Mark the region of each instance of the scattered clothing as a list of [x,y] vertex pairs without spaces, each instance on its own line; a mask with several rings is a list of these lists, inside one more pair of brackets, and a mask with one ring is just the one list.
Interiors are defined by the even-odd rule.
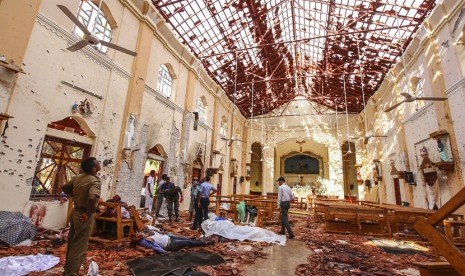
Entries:
[[52,255],[48,255],[36,254],[38,255],[16,256],[12,256],[0,258],[0,275],[6,275],[13,276],[22,275],[26,275],[32,272],[38,272],[45,271],[55,266],[60,262],[60,258]]
[[36,229],[28,217],[18,212],[14,212],[0,211],[0,241],[5,243],[11,246],[18,244],[28,239],[33,240],[36,234]]
[[424,252],[429,250],[429,249],[421,246],[413,242],[403,241],[392,240],[380,239],[371,239],[371,242],[377,246],[383,249],[386,253],[395,254],[403,254],[412,255]]

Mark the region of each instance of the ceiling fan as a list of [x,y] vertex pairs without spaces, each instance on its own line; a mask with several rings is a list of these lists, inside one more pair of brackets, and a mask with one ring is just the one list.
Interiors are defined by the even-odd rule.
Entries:
[[404,97],[406,98],[403,101],[399,102],[388,108],[383,112],[389,112],[396,108],[400,105],[405,102],[422,101],[444,101],[448,99],[445,97],[419,97],[413,96],[408,93],[404,93],[406,92],[400,94]]
[[234,141],[241,142],[245,143],[245,141],[238,139],[233,136],[229,139],[225,137],[221,137],[221,139],[225,141],[229,141],[228,146],[229,147],[231,146]]
[[375,137],[383,137],[385,138],[389,136],[385,135],[374,135],[373,134],[365,136],[364,140],[364,144],[368,144],[370,138]]
[[62,5],[57,5],[60,10],[84,33],[83,39],[79,41],[66,49],[70,51],[74,52],[83,48],[89,45],[95,46],[99,44],[133,56],[138,54],[134,52],[117,45],[111,43],[103,40],[100,40],[95,33],[90,32],[85,25],[82,24],[79,20],[69,9]]

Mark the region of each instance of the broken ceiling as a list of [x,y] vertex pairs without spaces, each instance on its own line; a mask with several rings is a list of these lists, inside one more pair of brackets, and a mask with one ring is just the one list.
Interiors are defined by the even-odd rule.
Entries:
[[393,66],[411,40],[413,35],[434,6],[436,0],[233,0],[198,0],[194,1],[180,0],[153,0],[154,4],[178,35],[180,40],[196,55],[212,78],[225,90],[228,96],[239,108],[244,116],[248,117],[269,112],[297,97],[311,100],[332,109],[345,109],[344,90],[344,81],[346,86],[348,110],[352,112],[359,112],[364,108],[364,104],[380,85],[389,69]]

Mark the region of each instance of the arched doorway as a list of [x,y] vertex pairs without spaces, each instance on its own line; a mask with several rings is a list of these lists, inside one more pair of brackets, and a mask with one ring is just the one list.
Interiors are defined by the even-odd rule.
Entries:
[[250,184],[250,194],[252,195],[256,194],[257,195],[261,195],[263,190],[263,181],[262,177],[263,173],[263,166],[262,145],[259,143],[253,143],[251,147],[251,161]]
[[203,164],[201,160],[201,159],[200,155],[193,163],[192,175],[192,179],[197,178],[199,181],[202,176]]
[[140,208],[145,206],[145,188],[147,179],[150,173],[153,169],[155,172],[155,180],[156,186],[155,184],[154,190],[158,189],[157,188],[157,184],[161,179],[164,164],[166,157],[166,153],[161,145],[158,144],[148,150],[147,154],[147,158],[144,169],[144,177],[142,185]]
[[67,117],[63,119],[48,124],[46,133],[40,154],[40,157],[33,179],[31,194],[31,199],[52,198],[60,196],[62,186],[67,182],[80,173],[80,165],[82,161],[90,156],[93,133],[81,118]]

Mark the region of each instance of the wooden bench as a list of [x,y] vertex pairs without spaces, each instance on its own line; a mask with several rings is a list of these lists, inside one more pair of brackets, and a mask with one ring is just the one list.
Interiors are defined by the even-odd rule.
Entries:
[[456,276],[461,275],[447,262],[416,262],[418,263],[412,263],[419,268],[420,272],[420,276]]
[[[453,237],[454,235],[452,229],[454,227],[460,228],[461,227],[465,227],[465,221],[463,220],[445,220],[444,223],[444,230],[446,238],[447,238],[452,241],[453,241]],[[462,235],[464,234],[462,233],[461,233]],[[457,232],[459,232],[458,230]]]
[[366,234],[384,235],[387,233],[391,237],[391,230],[387,218],[387,211],[382,209],[359,206],[354,204],[350,205],[334,204],[328,204],[321,207],[325,209],[325,224],[327,232],[345,233]]

